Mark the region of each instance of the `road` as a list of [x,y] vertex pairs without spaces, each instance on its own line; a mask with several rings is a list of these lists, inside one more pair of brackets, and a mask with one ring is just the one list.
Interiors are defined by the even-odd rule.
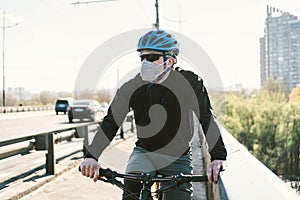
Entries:
[[[69,123],[67,115],[62,114],[56,115],[54,111],[37,111],[33,112],[15,113],[0,113],[0,141],[5,141],[11,139],[28,136],[36,134],[41,133],[49,132],[54,129],[60,129],[69,128],[75,125],[73,123]],[[84,123],[79,123],[82,124]]]

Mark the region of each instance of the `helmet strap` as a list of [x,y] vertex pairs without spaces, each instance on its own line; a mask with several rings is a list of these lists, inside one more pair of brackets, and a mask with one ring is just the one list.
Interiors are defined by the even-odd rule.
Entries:
[[164,67],[164,71],[166,69],[166,65],[167,57],[165,52],[163,52],[163,57]]

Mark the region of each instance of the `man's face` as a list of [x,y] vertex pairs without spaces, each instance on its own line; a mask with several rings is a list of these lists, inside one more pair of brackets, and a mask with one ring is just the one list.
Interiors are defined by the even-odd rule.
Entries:
[[141,67],[141,73],[142,79],[151,82],[159,84],[163,82],[169,75],[173,65],[176,63],[176,58],[174,58],[168,55],[164,55],[163,52],[156,51],[150,50],[142,50],[140,54],[142,64]]
[[164,66],[164,62],[163,53],[158,51],[148,50],[144,50],[140,52],[141,61],[146,60],[152,62],[157,65],[159,66],[159,70],[162,71],[163,71],[165,66],[167,67],[165,68],[171,67],[174,63],[175,65],[175,58],[173,58],[168,56],[165,58],[167,58],[165,62],[166,62]]

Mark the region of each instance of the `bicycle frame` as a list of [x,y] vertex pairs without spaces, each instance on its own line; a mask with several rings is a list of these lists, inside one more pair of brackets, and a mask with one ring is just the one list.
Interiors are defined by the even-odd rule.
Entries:
[[[205,175],[186,175],[182,174],[176,175],[169,177],[152,177],[148,174],[143,173],[141,174],[131,174],[119,173],[108,168],[106,169],[102,169],[102,167],[99,171],[99,175],[100,175],[98,179],[99,180],[110,183],[117,186],[123,190],[126,190],[123,183],[115,178],[120,178],[132,181],[140,182],[143,186],[138,198],[136,194],[131,195],[135,195],[138,200],[146,200],[153,199],[151,193],[151,187],[154,182],[162,183],[166,182],[173,183],[166,187],[161,187],[157,189],[154,193],[157,193],[159,198],[157,199],[162,199],[163,192],[176,188],[178,184],[179,185],[188,182],[207,182],[208,180],[207,176]],[[80,167],[79,170],[80,172]]]

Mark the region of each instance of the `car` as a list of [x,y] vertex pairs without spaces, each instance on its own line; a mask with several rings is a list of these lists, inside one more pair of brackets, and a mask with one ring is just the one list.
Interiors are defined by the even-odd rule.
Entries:
[[65,114],[67,113],[67,109],[69,106],[70,104],[71,106],[74,100],[73,98],[58,98],[56,101],[55,106],[55,111],[57,116],[60,113],[58,112],[63,112]]
[[99,116],[102,112],[101,110],[101,106],[99,102],[95,100],[89,99],[82,99],[80,100],[75,100],[72,105],[68,107],[68,119],[70,123],[72,123],[74,119],[78,119],[81,121],[85,120],[83,119],[87,119],[93,121],[94,121],[98,120]]

